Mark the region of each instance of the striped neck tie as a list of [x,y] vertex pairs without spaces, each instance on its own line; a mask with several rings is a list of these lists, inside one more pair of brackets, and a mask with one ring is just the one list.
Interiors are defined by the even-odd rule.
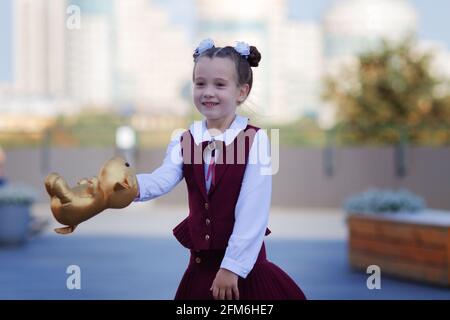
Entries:
[[209,180],[211,176],[211,186],[215,185],[215,157],[216,143],[213,137],[212,140],[207,146],[208,149],[211,150],[211,159],[209,164],[208,167],[206,179]]

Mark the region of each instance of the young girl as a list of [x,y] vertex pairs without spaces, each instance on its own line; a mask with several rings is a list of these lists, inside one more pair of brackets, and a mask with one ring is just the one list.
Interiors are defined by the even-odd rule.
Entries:
[[195,106],[206,119],[192,123],[188,131],[172,140],[168,147],[163,165],[150,174],[138,174],[139,194],[136,201],[150,200],[169,192],[184,178],[187,185],[189,204],[189,216],[173,229],[173,233],[182,245],[191,250],[190,262],[178,288],[175,299],[262,299],[305,299],[304,294],[289,276],[278,267],[267,260],[263,237],[271,232],[267,228],[271,199],[272,180],[270,163],[265,166],[258,155],[270,148],[268,137],[263,130],[248,124],[248,119],[236,114],[236,108],[246,100],[252,88],[253,76],[251,67],[257,67],[261,57],[257,49],[239,41],[236,46],[216,47],[210,38],[202,41],[194,53],[193,92]]

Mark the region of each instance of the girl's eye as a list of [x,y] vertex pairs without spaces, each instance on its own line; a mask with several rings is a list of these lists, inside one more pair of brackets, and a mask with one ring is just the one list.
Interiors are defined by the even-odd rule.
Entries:
[[218,83],[217,85],[218,87],[222,87],[226,85],[222,83]]
[[196,83],[196,86],[203,86],[203,83]]

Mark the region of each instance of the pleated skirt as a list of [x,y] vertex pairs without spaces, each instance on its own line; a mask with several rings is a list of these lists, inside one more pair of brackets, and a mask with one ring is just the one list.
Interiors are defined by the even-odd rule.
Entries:
[[[304,293],[290,277],[278,266],[267,260],[266,254],[265,245],[263,244],[254,267],[245,279],[239,276],[238,285],[240,300],[306,300]],[[213,298],[210,288],[220,267],[225,251],[219,250],[195,251],[191,250],[191,254],[189,264],[183,276],[176,293],[175,300],[212,300]]]

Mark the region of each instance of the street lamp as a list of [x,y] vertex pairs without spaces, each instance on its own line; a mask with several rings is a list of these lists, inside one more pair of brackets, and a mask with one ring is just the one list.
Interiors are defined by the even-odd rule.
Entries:
[[116,146],[119,152],[124,156],[127,161],[133,165],[135,165],[135,160],[136,138],[136,133],[133,127],[126,125],[124,125],[117,128],[116,133]]

